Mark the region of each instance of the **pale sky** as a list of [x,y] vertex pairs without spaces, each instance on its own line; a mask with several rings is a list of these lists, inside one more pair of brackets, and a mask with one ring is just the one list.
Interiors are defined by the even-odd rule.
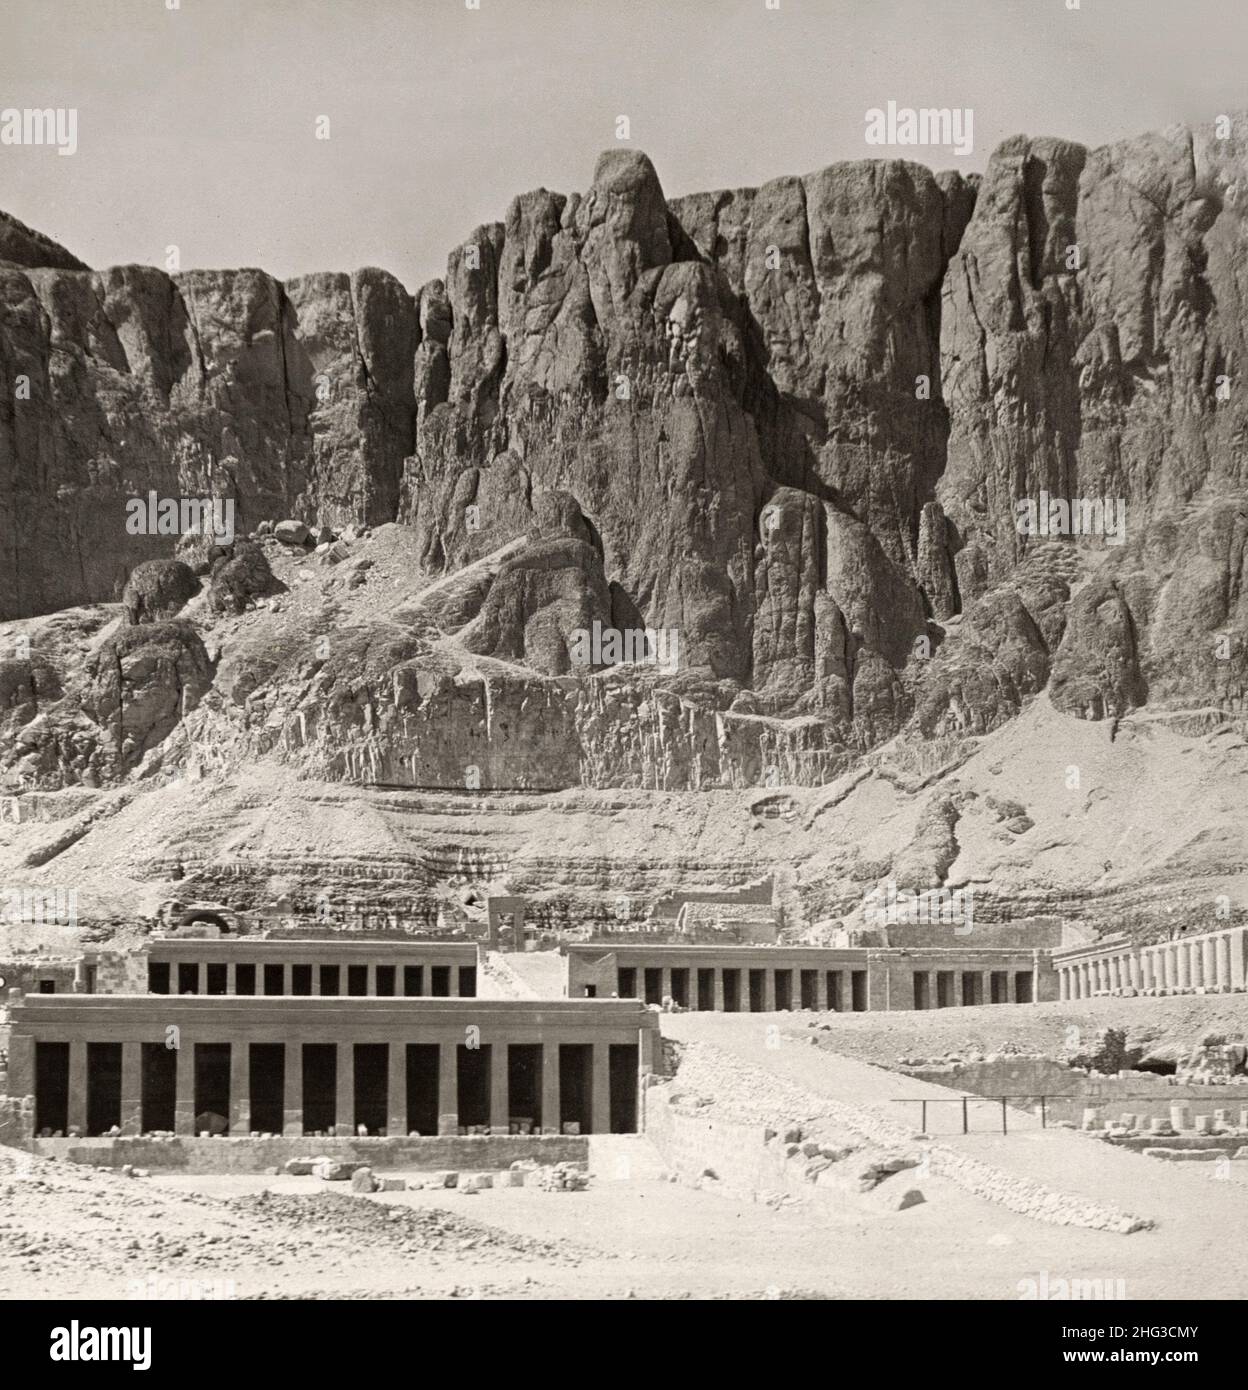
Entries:
[[[1075,12],[1062,0],[781,0],[774,11],[762,0],[481,0],[477,11],[461,0],[176,0],[64,0],[1,0],[0,107],[77,107],[79,149],[71,158],[47,148],[0,146],[0,206],[60,241],[94,267],[133,261],[163,264],[166,245],[178,245],[183,267],[259,266],[278,276],[381,265],[413,288],[444,270],[447,252],[482,222],[500,220],[512,196],[539,185],[566,193],[587,187],[598,151],[615,145],[616,116],[631,118],[631,144],[652,156],[667,195],[752,184],[844,159],[894,155],[980,170],[994,145],[1013,133],[1052,134],[1096,145],[1180,121],[1196,122],[1248,107],[1248,7],[1240,0],[1083,0]],[[866,146],[864,113],[892,99],[902,106],[972,107],[975,151],[962,159]],[[315,139],[317,117],[330,117],[330,140]]]

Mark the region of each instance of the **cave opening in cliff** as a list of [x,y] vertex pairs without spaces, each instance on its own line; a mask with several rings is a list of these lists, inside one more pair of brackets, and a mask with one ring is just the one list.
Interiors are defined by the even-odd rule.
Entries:
[[406,1051],[406,1104],[408,1129],[423,1136],[436,1135],[438,1131],[438,1083],[441,1048],[435,1044],[408,1044]]
[[509,1120],[528,1121],[537,1129],[542,1123],[540,1086],[542,1057],[541,1044],[513,1044],[508,1048],[507,1071]]
[[252,1043],[249,1048],[248,1073],[250,1104],[250,1128],[261,1133],[282,1134],[284,1126],[285,1045],[278,1043]]
[[492,1045],[469,1047],[462,1044],[457,1048],[458,1121],[462,1127],[489,1125],[490,1121],[489,1106]]
[[385,1135],[387,1123],[388,1078],[388,1064],[389,1050],[386,1043],[376,1044],[356,1044],[353,1049],[354,1111],[351,1130],[358,1132],[358,1126],[365,1126],[369,1135]]
[[307,1043],[302,1047],[303,1128],[305,1133],[332,1133],[336,1122],[337,1094],[337,1045],[332,1043],[326,1044]]
[[163,1042],[148,1043],[141,1043],[141,1127],[144,1132],[171,1131],[175,1129],[176,1077],[177,1051],[166,1047]]

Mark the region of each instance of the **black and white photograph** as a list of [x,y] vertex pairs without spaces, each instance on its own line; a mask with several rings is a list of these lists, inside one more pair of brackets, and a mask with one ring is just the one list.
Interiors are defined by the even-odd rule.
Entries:
[[318,1368],[317,1340],[399,1336],[391,1302],[853,1302],[877,1369],[923,1370],[1009,1334],[1003,1364],[1212,1364],[1248,1272],[1248,12],[1231,0],[4,0],[0,7],[0,1306],[42,1378],[73,1362],[181,1370],[208,1325],[224,1340],[254,1304],[316,1304],[246,1353],[257,1374]]

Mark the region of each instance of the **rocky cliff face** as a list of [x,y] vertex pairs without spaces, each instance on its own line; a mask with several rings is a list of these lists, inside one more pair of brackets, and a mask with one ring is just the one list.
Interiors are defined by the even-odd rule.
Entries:
[[[620,149],[601,156],[586,194],[527,193],[450,254],[446,278],[410,292],[380,269],[276,281],[258,270],[165,273],[137,265],[92,272],[38,233],[0,216],[0,617],[31,643],[0,651],[4,767],[31,786],[103,781],[204,756],[286,758],[321,777],[428,786],[684,788],[822,783],[897,734],[916,743],[989,734],[1041,692],[1078,719],[1119,718],[1142,707],[1242,720],[1248,657],[1248,491],[1244,448],[1245,136],[1175,130],[1099,150],[1018,137],[999,148],[981,181],[902,162],[853,162],[754,188],[667,200],[646,156]],[[140,635],[85,624],[74,641],[35,615],[114,600],[139,562],[173,555],[173,538],[127,533],[125,502],[153,490],[163,497],[231,496],[240,533],[288,514],[335,529],[381,527],[380,570],[358,567],[369,542],[347,538],[329,560],[266,541],[289,597],[266,598],[242,617],[193,599],[178,624]],[[1044,495],[1125,505],[1124,541],[1019,535],[1015,504]],[[680,658],[669,667],[578,661],[575,635],[595,628],[675,634]]]

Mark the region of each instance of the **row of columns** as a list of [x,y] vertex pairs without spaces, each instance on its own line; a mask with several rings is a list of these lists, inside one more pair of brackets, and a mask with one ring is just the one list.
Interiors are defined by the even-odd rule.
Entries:
[[[449,997],[475,997],[476,965],[452,965],[422,964],[411,967],[422,971],[422,994],[418,996],[405,996],[403,971],[409,966],[395,963],[395,997],[431,997],[431,972],[435,969],[448,969]],[[319,986],[320,978],[316,972],[327,968],[339,971],[339,995],[346,996],[346,972],[353,963],[347,962],[327,966],[306,962],[272,962],[267,967],[263,961],[242,963],[255,966],[257,987],[254,994],[263,995],[264,970],[280,966],[282,973],[281,996],[291,996],[293,992],[293,971],[296,966],[308,965],[313,972],[314,984]],[[209,964],[218,964],[222,962],[188,962],[170,961],[170,994],[179,994],[179,972],[181,967],[194,964],[196,968],[196,994],[208,994],[207,973]],[[374,961],[363,966],[366,971],[365,997],[377,997],[377,965]],[[237,961],[226,962],[226,995],[237,995]],[[380,962],[383,967],[390,966],[390,962]]]
[[[120,1126],[123,1134],[140,1134],[142,1119],[142,1043],[121,1043]],[[251,1128],[249,1043],[232,1042],[230,1046],[230,1134],[248,1134]],[[387,1065],[388,1097],[386,1134],[405,1135],[409,1132],[407,1112],[407,1044],[389,1043]],[[288,1135],[303,1134],[303,1044],[284,1043],[283,1132]],[[590,1133],[610,1133],[610,1043],[591,1042]],[[195,1133],[195,1044],[186,1042],[176,1050],[175,1133],[189,1136]],[[510,1096],[507,1043],[489,1045],[489,1126],[508,1132]],[[67,1125],[87,1132],[88,1044],[84,1041],[70,1041]],[[560,1127],[561,1086],[559,1044],[541,1043],[541,1125],[547,1129]],[[338,1043],[336,1065],[336,1126],[343,1133],[355,1133],[354,1043]],[[458,1050],[463,1044],[442,1041],[438,1046],[437,1112],[440,1120],[458,1114]]]
[[[1031,996],[1026,1002],[1035,1003],[1038,991],[1034,971],[998,970],[990,968],[968,970],[961,969],[917,971],[913,972],[915,977],[927,976],[927,986],[928,1008],[946,1007],[961,1007],[969,1003],[965,982],[965,976],[978,976],[980,980],[980,994],[979,1003],[988,1004],[993,1003],[992,982],[993,975],[1005,975],[1005,998],[997,1001],[1001,1003],[1019,1003],[1018,976],[1030,976],[1032,983]],[[942,975],[952,977],[950,996],[947,1005],[941,1005],[939,995],[939,980]]]
[[[774,1012],[777,1007],[777,976],[789,975],[789,1008],[795,1010],[802,1008],[801,976],[805,972],[799,967],[781,969],[754,966],[728,967],[686,967],[687,981],[686,1007],[697,1009],[699,1001],[699,972],[712,970],[712,1008],[716,1011],[725,1011],[724,976],[731,973],[739,976],[738,999],[742,1011],[749,1011],[750,972],[759,970],[763,975],[763,1012]],[[852,974],[866,972],[847,969],[831,971],[816,968],[814,1008],[819,1011],[836,1010],[849,1011],[852,1007]],[[661,970],[660,1001],[672,996],[672,974],[683,967],[650,967]],[[628,967],[635,971],[635,985],[638,997],[645,998],[645,966]]]
[[1110,948],[1105,954],[1058,967],[1060,999],[1079,999],[1117,990],[1168,990],[1241,988],[1245,985],[1244,929],[1234,929],[1137,948]]

